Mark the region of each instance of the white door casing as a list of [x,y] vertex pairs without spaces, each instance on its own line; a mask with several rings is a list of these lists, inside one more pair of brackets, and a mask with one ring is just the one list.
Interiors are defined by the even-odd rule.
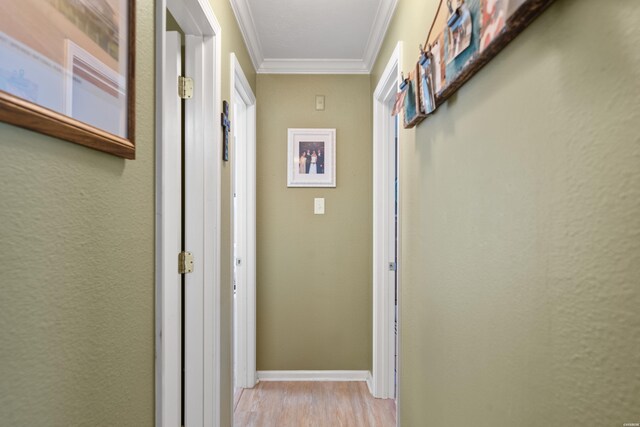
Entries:
[[178,84],[178,77],[181,72],[181,42],[179,33],[173,32],[165,35],[165,46],[163,79],[158,83],[163,85],[164,98],[162,103],[158,106],[159,114],[163,119],[160,123],[161,129],[156,152],[156,305],[156,402],[163,403],[156,406],[156,422],[158,426],[180,425],[181,417],[181,319],[181,279],[176,266],[176,255],[181,249],[181,134],[181,104],[177,90],[173,90]]
[[188,166],[185,170],[185,232],[186,250],[193,253],[195,262],[194,272],[187,276],[187,285],[185,317],[186,326],[185,423],[190,426],[220,426],[220,373],[221,369],[220,344],[221,329],[220,306],[220,177],[221,173],[220,134],[212,117],[220,117],[221,91],[221,29],[207,0],[158,0],[156,8],[156,255],[156,426],[171,427],[180,425],[181,401],[180,379],[181,325],[180,277],[177,273],[177,257],[180,250],[180,216],[174,212],[181,204],[181,169],[180,136],[175,134],[176,113],[167,107],[177,94],[177,79],[167,71],[165,63],[174,61],[169,55],[172,36],[166,34],[166,9],[170,11],[186,35],[185,66],[194,80],[194,94],[185,106],[185,160]]
[[395,186],[398,185],[397,203],[400,208],[399,179],[395,184],[395,169],[398,165],[396,154],[396,118],[390,115],[400,79],[401,50],[403,45],[399,41],[380,79],[373,96],[374,112],[373,147],[373,325],[373,351],[372,394],[378,398],[397,398],[395,391],[395,332],[394,328],[395,310],[395,293],[396,279],[400,284],[400,254],[398,254],[394,272],[389,266],[396,260],[396,245],[400,246],[396,236],[400,229],[399,219],[396,231],[394,206],[396,202]]
[[230,58],[232,129],[234,173],[233,189],[236,196],[234,206],[234,241],[236,284],[236,294],[234,300],[234,355],[235,387],[252,388],[257,383],[256,364],[256,99],[235,54],[231,53]]

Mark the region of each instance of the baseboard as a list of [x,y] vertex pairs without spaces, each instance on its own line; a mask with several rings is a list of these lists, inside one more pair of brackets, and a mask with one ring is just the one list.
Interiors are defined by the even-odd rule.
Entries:
[[292,370],[288,371],[257,371],[257,376],[259,381],[366,381],[369,387],[371,375],[370,371],[362,371],[340,370],[335,371],[325,370]]
[[373,380],[371,372],[367,372],[366,384],[371,395],[373,396],[373,384],[372,382]]

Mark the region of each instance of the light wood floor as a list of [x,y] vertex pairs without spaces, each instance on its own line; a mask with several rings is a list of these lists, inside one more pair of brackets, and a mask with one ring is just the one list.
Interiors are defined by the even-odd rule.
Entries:
[[234,416],[234,427],[395,427],[396,411],[394,399],[376,399],[371,396],[365,382],[301,382],[260,382],[252,389],[245,389],[236,393]]

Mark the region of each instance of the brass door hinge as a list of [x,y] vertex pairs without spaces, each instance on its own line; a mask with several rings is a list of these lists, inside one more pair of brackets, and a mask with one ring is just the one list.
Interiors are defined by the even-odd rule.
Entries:
[[193,272],[194,262],[193,254],[190,252],[183,252],[185,251],[179,253],[178,266],[179,274],[184,274]]
[[188,77],[180,76],[178,78],[178,87],[179,97],[183,99],[189,99],[193,97],[193,79]]

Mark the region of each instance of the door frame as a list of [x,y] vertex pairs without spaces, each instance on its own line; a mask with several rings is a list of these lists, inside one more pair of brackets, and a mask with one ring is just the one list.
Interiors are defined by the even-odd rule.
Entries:
[[155,116],[156,122],[156,260],[155,264],[156,286],[156,398],[156,426],[169,427],[180,425],[181,411],[181,357],[180,276],[177,272],[177,258],[180,248],[181,215],[175,211],[181,204],[181,186],[175,184],[180,178],[180,160],[176,158],[176,141],[167,137],[164,104],[171,78],[163,73],[166,54],[166,12],[168,8],[187,36],[199,36],[200,40],[195,46],[195,57],[187,59],[195,65],[194,106],[185,110],[185,126],[194,126],[201,131],[196,133],[195,145],[201,146],[202,162],[192,176],[190,170],[185,171],[185,181],[199,182],[194,198],[202,198],[202,210],[194,215],[204,233],[194,255],[197,269],[201,269],[203,280],[202,327],[201,353],[198,357],[202,363],[195,368],[202,372],[201,413],[202,426],[220,426],[221,321],[220,315],[221,195],[221,164],[220,133],[212,117],[221,117],[221,28],[207,0],[157,0],[156,5],[156,94]]
[[[395,99],[401,77],[402,53],[402,42],[398,42],[375,89],[373,97],[373,270],[373,353],[372,394],[378,398],[396,398],[394,377],[395,363],[395,352],[394,325],[395,305],[394,284],[389,273],[389,263],[396,259],[396,277],[398,289],[400,289],[400,191],[399,162],[399,151],[400,143],[398,134],[398,152],[393,156],[397,116],[392,118],[390,102]],[[394,161],[398,171],[397,196],[398,211],[397,236],[397,258],[391,251],[394,237],[389,226],[393,220],[393,210],[389,207],[394,205],[396,196],[392,185]],[[398,316],[398,340],[400,323]]]
[[[238,287],[236,293],[233,318],[238,320],[234,325],[234,339],[238,340],[236,347],[239,354],[234,354],[233,359],[238,373],[234,387],[249,388],[254,387],[257,381],[256,362],[256,98],[235,54],[230,53],[230,85],[231,89],[230,106],[235,106],[237,96],[240,102],[246,106],[246,146],[242,148],[245,154],[243,168],[246,173],[246,212],[240,212],[238,216],[245,224],[246,238],[245,256],[243,261],[246,272],[246,282],[243,288]],[[237,163],[240,159],[234,151],[234,182]],[[235,142],[237,127],[232,126],[232,137]],[[236,219],[235,211],[231,218]],[[237,239],[234,233],[233,242]],[[235,181],[232,188],[236,188]]]

